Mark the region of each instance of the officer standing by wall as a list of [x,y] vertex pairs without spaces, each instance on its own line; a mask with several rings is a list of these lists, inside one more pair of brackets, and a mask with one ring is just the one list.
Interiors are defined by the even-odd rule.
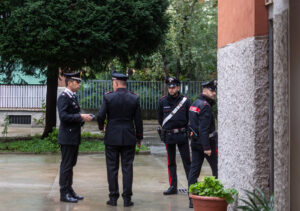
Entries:
[[84,123],[92,120],[92,115],[88,114],[80,114],[80,107],[75,93],[79,90],[81,81],[80,72],[75,73],[65,73],[66,88],[61,94],[58,99],[57,106],[60,120],[60,124],[58,138],[58,142],[60,145],[62,158],[60,168],[60,176],[59,180],[60,190],[60,200],[66,202],[70,202],[75,203],[79,200],[83,200],[83,197],[76,194],[72,187],[73,181],[73,168],[76,164],[78,155],[78,150],[81,139],[81,127]]
[[141,116],[141,111],[139,101],[139,97],[135,94],[127,90],[127,86],[126,81],[128,77],[122,73],[113,72],[112,76],[113,88],[114,92],[109,92],[104,95],[103,104],[102,104],[97,116],[98,125],[100,130],[104,130],[104,122],[106,118],[108,120],[105,132],[104,142],[106,147],[105,150],[107,170],[107,177],[109,185],[109,199],[106,204],[116,207],[119,196],[118,176],[119,164],[119,158],[121,155],[121,160],[123,180],[123,192],[122,196],[124,201],[124,207],[133,206],[134,203],[131,201],[133,176],[133,164],[136,145],[139,147],[143,138],[143,124]]
[[[200,173],[204,158],[206,158],[212,170],[213,176],[218,177],[217,142],[217,134],[215,124],[215,118],[213,112],[212,107],[215,103],[214,98],[215,100],[217,85],[217,80],[213,80],[208,82],[203,83],[202,86],[203,90],[199,97],[191,106],[189,112],[190,126],[194,132],[191,132],[192,138],[191,144],[192,152],[192,162],[188,181],[188,185],[196,183]],[[192,200],[190,198],[190,203],[189,207],[193,208]]]
[[189,113],[190,101],[184,96],[180,92],[180,81],[170,76],[166,81],[168,88],[168,95],[161,98],[159,102],[158,109],[158,120],[163,132],[161,135],[162,140],[165,142],[166,146],[168,163],[169,183],[169,188],[163,192],[164,195],[177,194],[176,152],[176,144],[180,153],[187,179],[189,174],[190,166],[191,162],[190,157],[189,145],[187,133],[187,129]]

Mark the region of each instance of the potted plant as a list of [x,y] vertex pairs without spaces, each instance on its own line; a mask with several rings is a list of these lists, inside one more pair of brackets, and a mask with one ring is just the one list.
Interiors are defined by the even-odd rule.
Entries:
[[193,201],[194,210],[197,211],[226,211],[227,209],[228,204],[233,203],[234,201],[234,195],[238,194],[237,190],[233,189],[225,189],[223,184],[219,180],[212,176],[208,176],[210,177],[204,177],[204,180],[200,182],[190,185],[189,189],[190,197]]

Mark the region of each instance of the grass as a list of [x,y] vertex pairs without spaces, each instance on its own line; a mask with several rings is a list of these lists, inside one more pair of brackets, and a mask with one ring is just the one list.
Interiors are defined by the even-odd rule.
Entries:
[[[29,139],[27,137],[25,138],[29,140],[11,140],[8,142],[0,142],[0,152],[17,152],[34,153],[38,154],[39,153],[55,153],[60,152],[60,147],[57,143],[58,129],[54,129],[52,133],[50,133],[48,137],[43,140],[40,139],[40,136],[34,136]],[[105,152],[105,146],[103,141],[104,135],[102,134],[93,134],[89,132],[83,132],[81,135],[81,143],[79,147],[79,152]],[[141,151],[149,151],[149,147],[142,145],[140,149],[136,148],[136,153],[139,153]]]

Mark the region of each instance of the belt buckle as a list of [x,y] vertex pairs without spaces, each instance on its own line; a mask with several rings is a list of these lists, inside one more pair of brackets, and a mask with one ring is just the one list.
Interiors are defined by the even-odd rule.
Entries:
[[179,133],[179,129],[175,128],[177,129],[173,129],[173,133]]

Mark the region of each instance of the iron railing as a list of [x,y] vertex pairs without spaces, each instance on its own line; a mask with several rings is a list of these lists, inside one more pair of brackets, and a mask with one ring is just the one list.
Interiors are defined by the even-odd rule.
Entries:
[[46,93],[47,87],[44,85],[0,85],[0,108],[42,108],[42,103],[46,98]]
[[[46,85],[0,85],[0,108],[42,108],[43,100],[45,103],[47,86]],[[103,99],[105,93],[112,90],[112,82],[109,80],[91,80],[82,82],[81,88],[77,94],[82,109],[97,109],[101,106]],[[140,99],[140,104],[142,109],[153,110],[157,109],[157,107],[159,100],[164,94],[164,85],[162,82],[142,81],[128,81],[127,84],[128,89],[138,95]],[[192,101],[196,99],[202,89],[199,81],[181,82],[181,93],[189,97]]]
[[[140,99],[140,104],[142,109],[153,110],[157,109],[158,102],[165,92],[164,91],[164,85],[162,82],[144,81],[127,81],[127,88],[138,95]],[[97,109],[101,106],[103,99],[103,95],[107,92],[112,90],[112,82],[104,80],[91,80],[86,82],[83,82],[80,90],[77,94],[81,105],[81,108],[86,109]],[[199,94],[201,90],[201,81],[189,81],[187,82],[182,82],[181,87],[181,93],[189,97],[192,101],[196,99]]]

